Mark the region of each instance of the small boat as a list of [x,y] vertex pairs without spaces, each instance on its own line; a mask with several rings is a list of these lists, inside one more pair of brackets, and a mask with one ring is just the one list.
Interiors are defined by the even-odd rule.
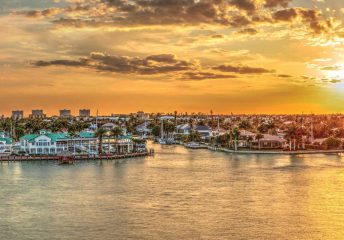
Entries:
[[61,165],[67,165],[74,164],[75,158],[73,155],[68,152],[64,152],[59,156],[58,160],[58,164]]
[[159,139],[158,142],[163,145],[166,145],[167,143],[167,141],[163,139]]
[[200,144],[196,142],[192,142],[185,144],[186,149],[187,148],[193,149],[197,149],[206,148]]

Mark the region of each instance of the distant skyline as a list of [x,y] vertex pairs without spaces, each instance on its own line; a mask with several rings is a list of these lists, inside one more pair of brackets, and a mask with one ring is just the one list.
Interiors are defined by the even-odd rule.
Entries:
[[27,114],[33,109],[42,109],[49,115],[57,115],[60,109],[71,109],[73,113],[78,113],[79,109],[99,109],[100,114],[136,112],[141,109],[148,112],[197,112],[232,113],[344,113],[344,2],[336,0],[15,0],[0,0],[0,114],[10,115],[12,110],[21,109]]

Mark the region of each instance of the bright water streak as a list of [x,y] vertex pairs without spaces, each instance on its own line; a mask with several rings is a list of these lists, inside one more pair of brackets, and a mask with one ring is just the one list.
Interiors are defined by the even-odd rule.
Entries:
[[0,240],[43,239],[197,239],[344,239],[344,158],[336,155],[327,156],[323,155],[290,157],[286,156],[250,156],[246,155],[232,156],[228,154],[211,152],[206,150],[187,150],[179,146],[155,146],[157,155],[153,158],[120,160],[120,162],[109,161],[97,162],[79,162],[73,166],[59,166],[49,162],[23,163],[3,163],[0,167]]

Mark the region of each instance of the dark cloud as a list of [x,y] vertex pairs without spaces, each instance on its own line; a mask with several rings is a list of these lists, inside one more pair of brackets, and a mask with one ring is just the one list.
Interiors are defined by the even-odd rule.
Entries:
[[[234,28],[245,28],[250,30],[241,33],[252,34],[258,33],[252,29],[257,29],[260,24],[268,24],[272,25],[281,22],[291,22],[298,21],[301,23],[306,24],[313,33],[320,34],[328,32],[332,27],[332,19],[325,19],[319,10],[297,7],[291,8],[287,8],[289,4],[293,0],[98,0],[96,1],[88,1],[61,8],[53,8],[42,10],[21,11],[16,13],[30,17],[50,17],[55,16],[52,22],[62,27],[102,27],[106,26],[115,27],[128,27],[158,25],[176,25],[180,26],[191,25],[200,25],[204,24],[228,26]],[[72,12],[81,12],[75,16],[68,14]],[[278,8],[277,12],[270,12],[274,8]]]
[[270,8],[279,7],[277,6],[287,7],[289,3],[290,3],[294,0],[266,0],[265,3],[265,7]]
[[234,27],[238,28],[247,26],[251,24],[251,20],[248,17],[244,16],[236,15],[238,16],[234,16],[230,19],[229,24],[233,27]]
[[271,73],[275,71],[271,70],[270,70],[263,68],[252,67],[239,65],[240,66],[226,65],[222,65],[212,68],[223,72],[229,72],[241,74],[258,74]]
[[62,60],[44,61],[38,61],[34,64],[39,67],[43,67],[55,65],[64,66],[71,66],[75,67],[82,66],[87,66],[87,60],[85,59],[82,59],[78,60]]
[[292,8],[288,9],[280,10],[274,13],[273,18],[278,21],[286,21],[290,22],[298,16],[296,9]]
[[277,77],[282,78],[289,78],[293,77],[290,75],[284,74],[281,74],[277,75]]
[[219,39],[226,37],[225,36],[221,34],[215,34],[210,36],[212,37],[210,38]]
[[333,66],[326,66],[321,68],[320,70],[325,71],[337,71],[342,69],[342,67],[340,66],[335,66],[337,65]]
[[254,35],[258,33],[258,31],[254,28],[247,28],[243,29],[237,32],[240,34],[243,34]]
[[18,15],[22,15],[30,18],[34,18],[49,17],[53,16],[61,12],[61,9],[59,8],[46,8],[48,9],[40,10],[36,10],[18,11],[14,12],[11,14]]
[[137,57],[118,56],[114,55],[109,55],[102,53],[91,53],[88,57],[82,58],[78,60],[64,60],[42,61],[35,62],[35,66],[41,67],[54,66],[81,67],[89,68],[94,69],[101,71],[108,72],[127,73],[150,74],[150,75],[174,72],[191,70],[196,68],[196,65],[194,63],[184,60],[178,59],[175,55],[169,54],[152,55],[145,58]]
[[200,80],[217,79],[228,79],[237,78],[237,76],[233,75],[229,75],[216,73],[212,72],[200,72],[194,71],[196,72],[188,72],[184,73],[182,79],[196,80]]
[[314,33],[319,34],[329,32],[329,30],[333,28],[331,19],[324,19],[320,11],[312,9],[298,8],[288,8],[290,9],[285,9],[277,11],[273,14],[273,19],[278,22],[280,21],[287,22],[295,22],[293,21],[299,20],[304,24],[308,25],[309,27],[313,32]]
[[41,10],[28,10],[16,11],[12,12],[12,14],[17,15],[22,15],[31,18],[54,17],[53,16],[60,14],[67,13],[82,12],[86,12],[92,10],[92,6],[87,4],[87,5],[76,4],[75,6],[70,6],[58,8],[54,7]]
[[98,52],[89,53],[89,56],[81,58],[77,60],[62,60],[38,61],[33,64],[37,67],[61,66],[70,67],[78,67],[96,70],[102,72],[109,72],[127,74],[152,75],[178,73],[175,78],[194,80],[217,79],[224,79],[237,78],[237,75],[227,74],[225,72],[237,74],[256,74],[271,73],[274,71],[263,68],[250,67],[241,65],[237,66],[225,65],[218,66],[211,68],[202,68],[202,66],[190,61],[181,59],[172,54],[162,54],[152,55],[145,57],[134,57],[111,55]]
[[248,12],[254,12],[257,8],[254,0],[232,0],[231,3],[232,5],[237,7],[239,9],[244,10]]

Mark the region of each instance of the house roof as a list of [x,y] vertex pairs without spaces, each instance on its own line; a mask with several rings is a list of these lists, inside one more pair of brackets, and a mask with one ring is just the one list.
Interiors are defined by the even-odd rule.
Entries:
[[263,134],[263,136],[264,136],[262,140],[269,141],[276,141],[281,142],[285,142],[287,141],[283,139],[278,136],[274,135],[267,134]]
[[0,138],[0,142],[5,142],[7,144],[11,144],[12,143],[12,139],[7,137],[3,137],[5,138]]
[[195,127],[196,132],[197,131],[210,131],[211,130],[208,126],[198,125]]
[[191,128],[190,124],[186,123],[187,124],[182,124],[177,126],[176,128],[179,130],[190,130]]
[[103,124],[102,127],[107,128],[114,128],[118,126],[119,125],[117,125],[113,123],[105,123],[107,124]]
[[95,133],[93,132],[89,132],[83,131],[85,132],[80,132],[79,135],[80,138],[94,138],[95,137]]
[[246,130],[240,130],[240,135],[243,136],[252,136],[252,137],[256,136],[256,134]]
[[58,140],[62,140],[70,138],[68,133],[47,133],[45,134],[28,134],[20,138],[20,140],[25,140],[31,142],[32,142],[37,138],[41,136],[45,136],[51,139],[52,142],[56,142]]

